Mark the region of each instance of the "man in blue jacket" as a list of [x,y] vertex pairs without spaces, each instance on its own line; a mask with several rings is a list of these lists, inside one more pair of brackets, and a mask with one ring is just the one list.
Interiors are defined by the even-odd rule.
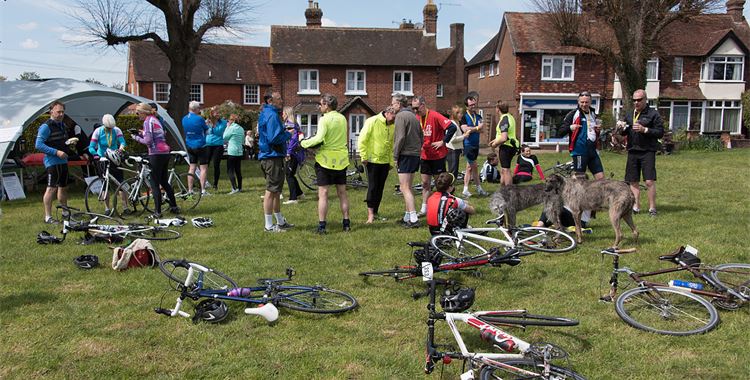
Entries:
[[35,145],[36,149],[45,154],[44,163],[47,174],[47,186],[43,197],[43,201],[45,216],[45,223],[53,223],[57,222],[52,218],[52,201],[56,193],[59,204],[67,205],[68,164],[68,155],[69,149],[66,144],[68,137],[65,126],[63,122],[65,111],[65,105],[59,101],[54,101],[49,108],[50,119],[40,126],[37,135]]
[[[286,153],[287,143],[292,136],[285,130],[283,122],[280,116],[280,112],[283,107],[283,100],[279,91],[269,91],[264,97],[264,103],[259,115],[258,128],[259,151],[258,158],[261,162],[261,166],[266,182],[266,189],[263,203],[266,232],[282,232],[287,229],[293,227],[283,216],[280,211],[280,196],[283,189],[283,184],[285,177],[284,160]],[[272,223],[275,216],[276,224]]]

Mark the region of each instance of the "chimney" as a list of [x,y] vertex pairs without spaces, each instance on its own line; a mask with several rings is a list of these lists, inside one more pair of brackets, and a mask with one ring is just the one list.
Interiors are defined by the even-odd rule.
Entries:
[[319,7],[318,2],[313,2],[313,0],[308,0],[308,7],[305,12],[306,24],[308,28],[320,28],[322,25],[322,18],[323,12]]
[[432,34],[432,35],[436,34],[437,24],[438,11],[438,7],[433,3],[433,0],[428,0],[427,4],[423,7],[423,18],[424,32],[429,35]]
[[744,6],[745,4],[745,0],[728,0],[726,4],[726,13],[731,16],[734,22],[743,22],[745,19],[743,15]]
[[467,90],[465,67],[464,46],[464,23],[455,23],[450,25],[450,47],[455,48],[455,81],[457,94],[465,94]]
[[399,29],[408,29],[410,30],[415,28],[414,24],[410,18],[408,21],[404,18],[399,26]]

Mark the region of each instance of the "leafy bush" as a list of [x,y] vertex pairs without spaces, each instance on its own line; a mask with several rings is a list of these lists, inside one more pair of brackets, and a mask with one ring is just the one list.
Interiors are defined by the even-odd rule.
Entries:
[[246,130],[251,130],[257,123],[259,113],[256,111],[248,110],[230,100],[226,100],[224,103],[210,108],[204,109],[202,112],[202,116],[208,120],[210,110],[215,109],[217,110],[220,117],[227,120],[231,114],[237,114],[238,118],[237,123]]
[[724,147],[719,137],[720,136],[706,135],[699,135],[699,136],[690,138],[684,128],[680,128],[672,137],[673,141],[679,145],[679,150],[711,151],[720,151],[724,150]]

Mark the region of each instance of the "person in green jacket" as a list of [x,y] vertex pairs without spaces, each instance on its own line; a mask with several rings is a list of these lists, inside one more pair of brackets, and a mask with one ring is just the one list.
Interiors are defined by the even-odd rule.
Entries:
[[362,162],[366,167],[368,179],[368,190],[366,198],[368,213],[366,224],[371,224],[377,218],[379,206],[382,200],[383,190],[390,170],[394,164],[393,158],[394,122],[397,111],[394,107],[390,106],[383,111],[371,117],[366,120],[358,138],[358,149]]
[[349,164],[347,145],[347,134],[348,130],[346,118],[335,110],[338,105],[336,97],[327,93],[321,96],[319,106],[320,110],[323,115],[320,119],[316,135],[301,142],[301,146],[306,149],[311,148],[318,149],[315,158],[316,162],[315,166],[318,186],[318,208],[319,224],[317,234],[326,234],[326,220],[328,208],[328,185],[335,185],[343,217],[343,231],[348,232],[351,228],[349,216],[349,203],[346,188],[346,171]]
[[223,133],[223,139],[227,146],[227,170],[232,189],[228,194],[230,195],[238,193],[242,191],[242,181],[241,166],[243,155],[243,144],[245,131],[240,125],[236,123],[238,116],[237,114],[231,114],[229,118],[228,125]]

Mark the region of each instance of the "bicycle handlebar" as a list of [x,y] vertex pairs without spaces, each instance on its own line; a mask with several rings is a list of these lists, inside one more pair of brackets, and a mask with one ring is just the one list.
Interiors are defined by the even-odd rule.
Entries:
[[613,256],[618,257],[622,254],[631,253],[636,252],[636,248],[619,249],[615,247],[611,247],[609,248],[604,249],[599,253]]

